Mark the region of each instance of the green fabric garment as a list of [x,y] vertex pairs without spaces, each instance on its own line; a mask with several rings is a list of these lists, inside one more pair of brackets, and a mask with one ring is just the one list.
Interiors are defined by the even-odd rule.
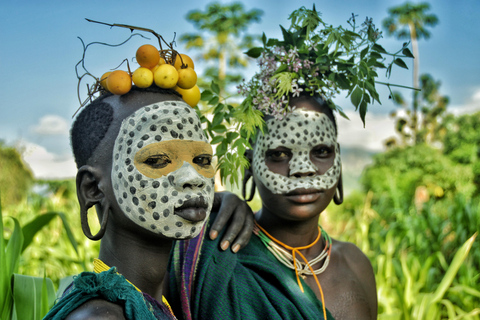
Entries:
[[84,272],[74,277],[74,282],[66,291],[62,297],[53,307],[44,318],[44,320],[58,320],[63,319],[74,310],[88,301],[92,299],[98,298],[122,305],[124,309],[124,314],[127,319],[132,320],[140,320],[173,319],[170,315],[168,311],[151,297],[136,290],[134,286],[126,281],[124,277],[116,272],[116,268],[113,267],[108,270],[100,273],[88,272]]
[[[309,319],[324,319],[322,305],[308,285],[303,283],[305,292],[302,293],[297,283],[294,271],[284,266],[275,259],[257,236],[253,235],[248,245],[238,253],[234,254],[229,250],[223,251],[219,250],[220,235],[215,241],[205,238],[201,244],[201,249],[195,272],[194,281],[189,297],[190,301],[191,315],[184,315],[184,319]],[[181,283],[181,264],[189,259],[178,255],[179,246],[184,246],[188,244],[179,242],[175,246],[172,256],[170,273],[176,275],[170,279],[171,297],[178,297],[180,289],[190,284]],[[186,301],[172,301],[175,302],[174,310],[181,310],[181,304]],[[191,244],[197,246],[197,240],[193,239]],[[333,318],[327,310],[328,320]],[[186,297],[180,295],[183,300]]]

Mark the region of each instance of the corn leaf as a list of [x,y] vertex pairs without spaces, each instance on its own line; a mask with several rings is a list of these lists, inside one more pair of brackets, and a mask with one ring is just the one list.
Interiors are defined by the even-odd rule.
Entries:
[[45,213],[47,214],[43,214],[36,216],[36,218],[31,221],[22,228],[22,229],[24,240],[22,248],[22,252],[29,246],[38,231],[39,231],[51,221],[56,215],[55,213]]
[[30,245],[38,231],[39,231],[50,222],[53,218],[57,217],[57,216],[61,218],[67,235],[76,253],[78,254],[78,245],[76,241],[67,219],[63,213],[55,212],[50,212],[38,216],[23,227],[22,230],[24,240],[22,248],[22,252]]
[[35,277],[17,274],[14,274],[14,280],[13,284],[14,292],[14,303],[17,319],[30,319],[34,320],[42,318],[53,304],[55,300],[55,290],[52,282],[49,278]]
[[4,235],[3,217],[2,213],[1,204],[0,202],[0,270],[2,270],[0,273],[0,319],[10,319],[13,306],[13,301],[11,289],[10,284],[12,272],[7,272],[7,265],[8,265]]
[[6,268],[4,272],[11,275],[15,272],[20,258],[21,250],[23,243],[23,236],[19,222],[16,218],[10,217],[14,222],[14,229],[8,242],[5,250]]
[[438,303],[443,297],[445,293],[450,286],[458,271],[460,267],[465,260],[474,242],[477,235],[476,232],[472,237],[467,240],[459,249],[455,255],[451,264],[442,280],[437,289],[434,293],[432,299],[431,303]]

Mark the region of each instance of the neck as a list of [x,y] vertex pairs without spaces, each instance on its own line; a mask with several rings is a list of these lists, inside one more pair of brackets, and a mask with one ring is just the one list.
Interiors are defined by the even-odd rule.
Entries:
[[[294,247],[300,247],[307,246],[313,242],[318,237],[318,215],[310,219],[299,221],[287,221],[267,212],[264,208],[255,215],[256,222],[267,231],[272,237],[289,246]],[[323,237],[314,246],[304,251],[304,255],[309,256],[318,254],[318,248],[321,252],[325,244]]]
[[117,270],[121,274],[139,289],[153,297],[158,301],[162,302],[162,292],[163,282],[167,268],[170,251],[174,240],[155,237],[140,239],[126,232],[111,231],[107,229],[107,231],[102,239],[101,244],[99,258],[110,267],[115,266]]

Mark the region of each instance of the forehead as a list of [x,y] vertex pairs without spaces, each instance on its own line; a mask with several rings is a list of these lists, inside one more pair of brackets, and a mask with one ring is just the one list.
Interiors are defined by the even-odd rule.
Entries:
[[324,142],[334,142],[336,141],[334,124],[328,116],[324,113],[312,110],[296,109],[282,120],[272,119],[267,120],[268,133],[262,139],[266,145],[270,147],[279,145],[292,146],[301,144],[311,146]]
[[156,142],[176,139],[185,140],[207,141],[202,129],[200,121],[194,109],[182,101],[163,101],[140,108],[130,115],[125,118],[122,122],[118,137],[122,137],[133,144],[133,141],[138,141],[139,146],[149,142]]

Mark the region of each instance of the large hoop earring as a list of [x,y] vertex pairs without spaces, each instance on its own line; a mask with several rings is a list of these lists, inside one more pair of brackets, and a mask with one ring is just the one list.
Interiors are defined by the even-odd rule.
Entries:
[[80,214],[81,218],[81,222],[82,230],[85,236],[91,240],[93,241],[97,241],[101,239],[104,235],[106,230],[106,226],[108,221],[109,207],[105,206],[103,211],[102,220],[101,224],[100,229],[96,235],[92,235],[88,222],[88,210],[86,207],[85,209],[81,208]]
[[343,202],[344,197],[343,192],[343,187],[342,176],[340,175],[339,181],[337,185],[333,199],[335,204],[338,205],[342,204]]
[[242,195],[245,201],[248,202],[252,200],[255,194],[256,187],[254,179],[252,179],[250,191],[250,195],[247,199],[246,192],[246,188],[248,181],[252,176],[253,175],[249,172],[246,172],[244,178],[243,177],[242,191]]

